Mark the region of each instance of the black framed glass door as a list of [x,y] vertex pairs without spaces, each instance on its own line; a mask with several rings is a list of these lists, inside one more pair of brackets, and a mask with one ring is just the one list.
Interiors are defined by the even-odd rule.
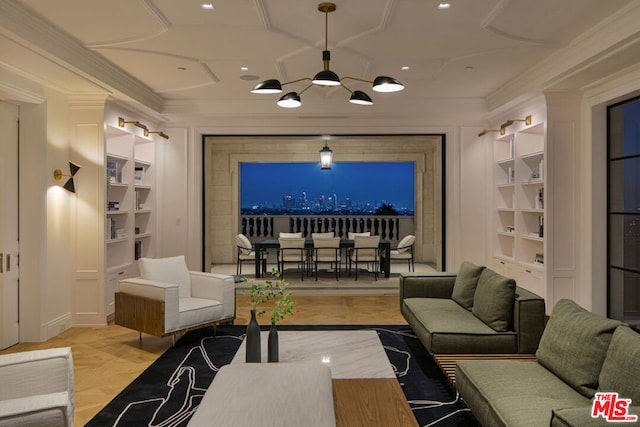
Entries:
[[608,160],[607,228],[608,244],[608,316],[636,325],[640,323],[640,97],[608,107]]

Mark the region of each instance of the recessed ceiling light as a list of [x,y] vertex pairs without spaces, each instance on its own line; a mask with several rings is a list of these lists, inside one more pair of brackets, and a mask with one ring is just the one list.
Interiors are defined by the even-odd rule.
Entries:
[[242,66],[240,67],[241,71],[248,71],[249,68],[245,66]]
[[404,70],[409,70],[410,68],[410,66],[402,66],[401,69]]
[[201,6],[201,8],[206,10],[210,10],[214,9],[214,7],[212,3],[202,3]]
[[449,3],[441,3],[438,5],[438,9],[443,10],[449,9],[451,6],[451,4]]

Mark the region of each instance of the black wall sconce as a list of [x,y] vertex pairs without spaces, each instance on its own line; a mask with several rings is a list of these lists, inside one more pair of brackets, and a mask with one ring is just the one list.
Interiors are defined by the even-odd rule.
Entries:
[[69,177],[68,181],[62,186],[67,190],[72,193],[76,193],[75,188],[74,177],[81,167],[81,166],[76,163],[70,160],[69,163],[70,174],[68,175],[62,173],[61,169],[54,169],[54,177],[56,181],[61,180],[63,176]]

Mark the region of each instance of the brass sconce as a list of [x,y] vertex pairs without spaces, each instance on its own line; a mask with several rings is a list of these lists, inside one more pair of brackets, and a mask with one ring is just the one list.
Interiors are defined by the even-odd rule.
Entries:
[[148,129],[144,129],[144,136],[149,136],[149,134],[156,134],[163,138],[168,140],[169,138],[169,136],[162,131],[149,131]]
[[498,132],[501,134],[499,135],[504,135],[506,133],[506,129],[503,127],[499,128],[501,129],[491,130],[484,130],[478,134],[478,137],[484,136],[486,134],[492,132]]
[[63,176],[70,177],[67,181],[63,186],[66,190],[72,193],[75,193],[74,177],[81,167],[81,166],[76,163],[72,161],[69,161],[70,174],[68,175],[62,173],[61,169],[54,169],[54,179],[58,181],[62,179]]
[[142,124],[138,121],[127,121],[123,118],[122,117],[118,117],[118,126],[120,127],[124,127],[125,124],[132,124],[144,130],[147,130],[147,126],[143,124]]
[[527,126],[531,125],[532,121],[532,117],[533,116],[529,115],[524,119],[509,119],[504,123],[501,126],[501,128],[505,128],[512,125],[513,123],[518,122],[524,122],[526,126]]

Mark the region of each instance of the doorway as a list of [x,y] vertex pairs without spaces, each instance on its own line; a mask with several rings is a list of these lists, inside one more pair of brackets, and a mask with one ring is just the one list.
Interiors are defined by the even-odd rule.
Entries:
[[0,350],[9,347],[19,342],[19,307],[18,233],[19,223],[18,208],[19,172],[18,141],[19,107],[0,101],[0,183],[0,198],[1,202],[0,207],[0,345]]

